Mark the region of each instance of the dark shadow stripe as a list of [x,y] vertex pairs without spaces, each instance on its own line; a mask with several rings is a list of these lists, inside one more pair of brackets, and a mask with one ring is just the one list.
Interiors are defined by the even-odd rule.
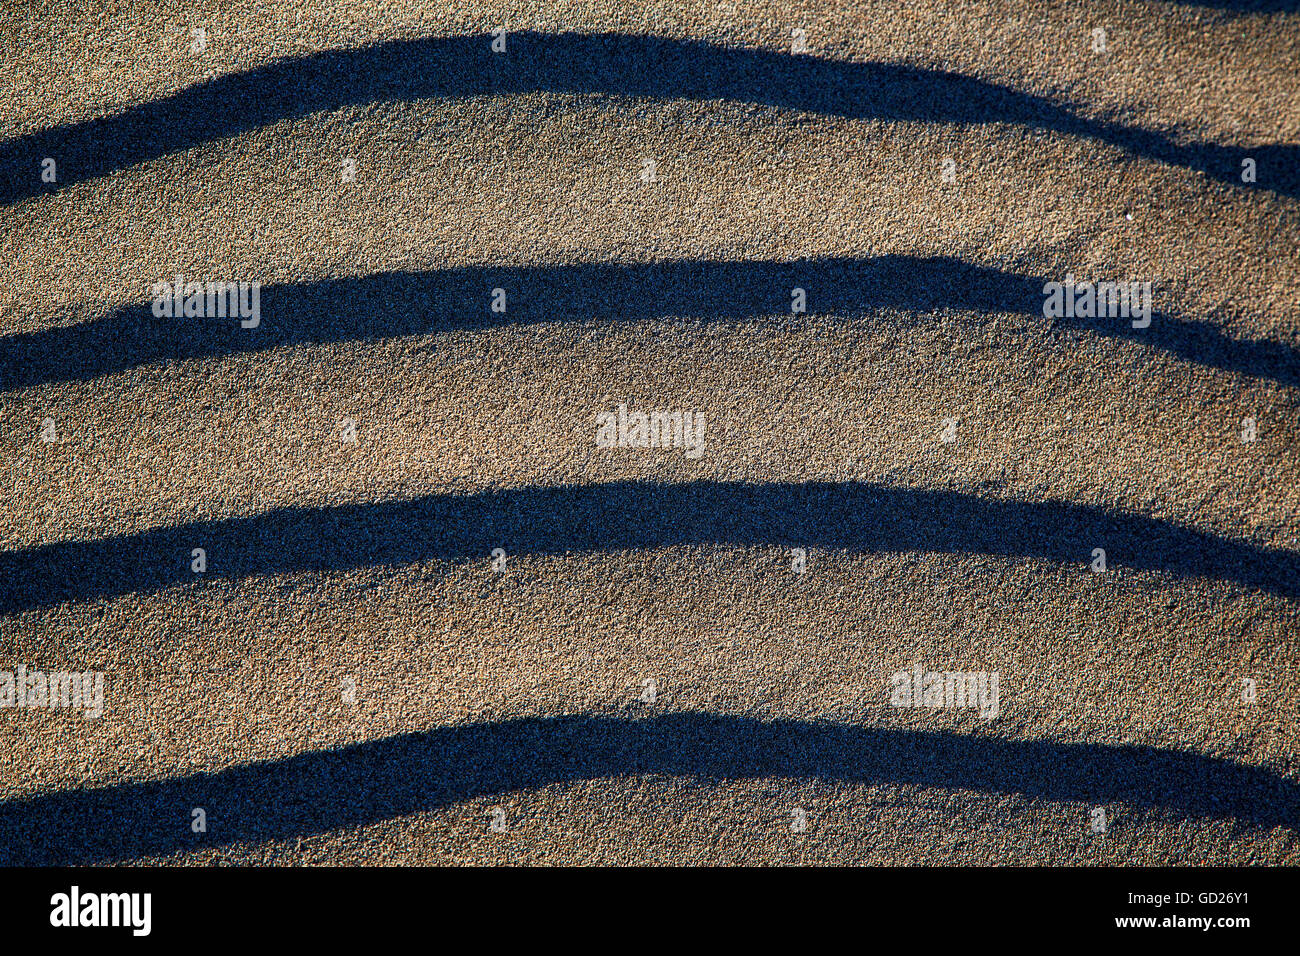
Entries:
[[[810,547],[868,553],[909,551],[1017,556],[1085,567],[1094,547],[1105,548],[1111,566],[1224,581],[1293,598],[1300,596],[1300,553],[1266,549],[1145,516],[1057,502],[1038,503],[852,482],[764,483],[699,482],[676,484],[632,482],[493,490],[472,494],[436,494],[409,500],[315,508],[289,507],[251,517],[201,522],[103,539],[65,542],[0,553],[0,611],[7,614],[57,604],[257,575],[401,566],[428,560],[485,560],[495,547],[513,554],[553,555],[626,551],[681,546],[745,546]],[[209,569],[202,577],[189,569],[192,548],[206,549]],[[613,454],[646,454],[626,449]],[[650,452],[680,455],[680,450]]]
[[[1095,140],[1144,158],[1194,170],[1241,187],[1241,160],[1249,155],[1258,161],[1258,188],[1300,195],[1300,145],[1272,144],[1246,148],[1194,142],[1182,145],[1170,134],[1108,120],[1086,118],[1067,105],[962,74],[887,63],[842,61],[641,35],[520,32],[509,36],[509,53],[492,54],[487,35],[399,40],[361,48],[324,51],[201,82],[172,95],[109,116],[35,132],[0,143],[0,205],[12,203],[170,154],[318,112],[377,102],[547,92],[697,100],[729,100],[850,118],[959,124],[1008,123]],[[59,161],[58,184],[41,184],[39,162],[46,156]]]
[[[585,716],[518,720],[448,727],[175,779],[55,793],[0,804],[0,863],[11,865],[81,864],[116,861],[195,848],[283,840],[384,821],[477,798],[557,784],[639,774],[700,778],[710,781],[786,778],[968,790],[1092,806],[1121,804],[1185,818],[1232,819],[1252,826],[1298,828],[1296,782],[1271,771],[1184,751],[1144,747],[1009,740],[975,735],[870,728],[844,724],[683,713],[636,720]],[[205,835],[190,832],[190,811],[205,807],[210,827]]]
[[[0,390],[8,391],[52,382],[86,380],[152,363],[174,362],[296,345],[380,340],[445,331],[553,321],[624,321],[670,316],[692,316],[714,321],[790,315],[791,289],[805,288],[809,313],[859,318],[883,309],[921,312],[947,310],[1030,315],[1045,326],[1128,340],[1203,366],[1300,388],[1300,355],[1280,341],[1231,339],[1209,322],[1177,319],[1154,311],[1150,328],[1134,329],[1129,319],[1043,319],[1043,280],[955,259],[890,255],[873,258],[823,258],[793,261],[682,261],[514,267],[481,266],[419,272],[396,272],[268,286],[261,290],[261,326],[244,330],[237,319],[158,318],[148,304],[127,306],[87,322],[0,337]],[[507,313],[492,313],[488,306],[493,288],[507,290]],[[247,278],[227,276],[187,276],[186,280]]]

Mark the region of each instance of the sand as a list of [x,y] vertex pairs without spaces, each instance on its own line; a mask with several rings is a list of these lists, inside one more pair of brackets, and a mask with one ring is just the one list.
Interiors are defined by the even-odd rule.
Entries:
[[[1300,861],[1300,649],[1300,249],[1300,17],[1288,4],[1180,3],[663,4],[631,14],[602,3],[510,4],[482,16],[451,4],[120,4],[87,13],[36,5],[1,15],[0,222],[6,280],[0,288],[0,671],[103,673],[103,715],[65,706],[0,709],[0,863],[1293,864]],[[1043,316],[1044,284],[1067,279],[1154,282],[1152,322]],[[153,315],[155,283],[185,279],[260,282],[259,320]],[[702,414],[703,447],[598,447],[598,415],[619,409]],[[998,673],[998,708],[894,706],[895,674]]]

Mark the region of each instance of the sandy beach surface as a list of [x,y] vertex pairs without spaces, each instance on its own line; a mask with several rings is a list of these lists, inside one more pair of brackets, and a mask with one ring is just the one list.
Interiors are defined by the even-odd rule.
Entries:
[[[223,4],[11,4],[0,16],[0,246],[0,705],[0,863],[551,864],[1296,864],[1300,829],[1300,14],[1289,2],[671,3],[519,3],[472,11],[457,3],[237,0]],[[1151,282],[1149,318],[1043,314],[1048,282]],[[247,316],[157,315],[157,286],[190,281],[259,283]],[[102,675],[102,707],[35,704],[35,673]],[[635,447],[637,413],[696,424],[663,447]],[[599,440],[624,407],[628,445]]]

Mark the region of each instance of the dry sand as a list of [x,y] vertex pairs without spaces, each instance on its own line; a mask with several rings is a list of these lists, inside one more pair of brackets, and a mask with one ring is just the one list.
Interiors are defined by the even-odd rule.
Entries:
[[[0,226],[7,280],[0,287],[0,670],[103,671],[104,711],[0,709],[0,863],[1297,863],[1299,859],[1300,255],[1300,16],[1289,3],[1021,3],[663,4],[631,13],[594,3],[510,4],[481,14],[438,3],[113,4],[88,12],[35,3],[1,13]],[[1158,280],[1152,324],[1043,318],[1043,282],[1082,279]],[[176,276],[261,282],[261,324],[152,316],[151,285]],[[596,448],[596,415],[619,406],[704,413],[705,450]],[[999,673],[999,713],[890,706],[891,674],[912,668]],[[793,287],[807,289],[808,313],[790,314]],[[791,30],[805,29],[810,53],[791,55]],[[1257,183],[1241,182],[1241,158],[1257,158]],[[508,50],[493,54],[489,31],[504,24]],[[39,180],[45,155],[58,162],[58,183]]]

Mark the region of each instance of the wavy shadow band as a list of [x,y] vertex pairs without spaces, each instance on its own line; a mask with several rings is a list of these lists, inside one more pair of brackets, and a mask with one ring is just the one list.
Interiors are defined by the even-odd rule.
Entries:
[[[638,719],[583,716],[509,721],[448,727],[174,779],[48,794],[0,804],[0,865],[71,865],[109,862],[203,847],[266,843],[389,820],[477,798],[557,784],[633,775],[663,775],[715,781],[784,778],[970,790],[1091,806],[1122,804],[1186,818],[1232,819],[1258,828],[1300,827],[1300,794],[1294,781],[1271,771],[1184,751],[1143,747],[1010,740],[972,735],[870,728],[837,723],[755,719],[690,712]],[[206,809],[209,832],[192,834],[189,813],[194,806]]]
[[[429,560],[464,561],[485,558],[498,546],[513,554],[552,555],[619,552],[680,546],[752,546],[809,547],[862,553],[919,552],[1013,556],[1084,566],[1094,547],[1106,548],[1109,565],[1227,582],[1292,598],[1300,597],[1300,553],[1266,549],[1141,515],[1057,502],[1037,503],[855,482],[745,483],[704,481],[681,484],[627,481],[600,484],[491,490],[473,494],[438,494],[407,500],[318,508],[288,507],[245,518],[199,522],[104,539],[65,542],[0,553],[0,613],[9,614],[71,601],[152,592],[181,585],[275,574],[401,566]],[[200,576],[189,569],[191,548],[205,548],[208,571]]]
[[[0,143],[0,204],[7,205],[167,155],[291,119],[368,103],[545,92],[709,101],[728,100],[849,118],[969,125],[1007,123],[1099,141],[1140,157],[1201,172],[1223,182],[1241,187],[1242,159],[1256,159],[1258,181],[1248,186],[1293,196],[1300,194],[1300,145],[1274,144],[1245,148],[1198,142],[1180,143],[1170,134],[1103,119],[1090,119],[1052,100],[958,73],[886,63],[842,61],[641,35],[519,32],[509,36],[507,54],[492,54],[488,35],[400,40],[359,48],[324,51],[209,80],[113,115],[36,132]],[[61,175],[55,185],[40,182],[40,163],[45,156],[57,159]]]
[[[476,330],[549,321],[626,321],[671,316],[697,316],[716,321],[790,314],[791,289],[805,288],[809,312],[855,318],[886,308],[925,312],[945,309],[1042,316],[1044,280],[950,258],[889,255],[871,258],[832,257],[791,261],[722,261],[700,260],[517,267],[481,266],[419,272],[395,272],[267,286],[261,290],[261,325],[244,330],[237,319],[158,318],[147,304],[128,306],[83,323],[0,337],[0,392],[53,382],[86,380],[144,365],[252,352],[292,345],[381,340],[460,329]],[[1050,319],[1053,328],[1076,329],[1161,350],[1198,365],[1300,388],[1300,355],[1283,342],[1231,338],[1210,322],[1175,318],[1156,312],[1149,327],[1135,330],[1129,319]],[[494,287],[508,292],[507,312],[491,313],[489,303]]]

